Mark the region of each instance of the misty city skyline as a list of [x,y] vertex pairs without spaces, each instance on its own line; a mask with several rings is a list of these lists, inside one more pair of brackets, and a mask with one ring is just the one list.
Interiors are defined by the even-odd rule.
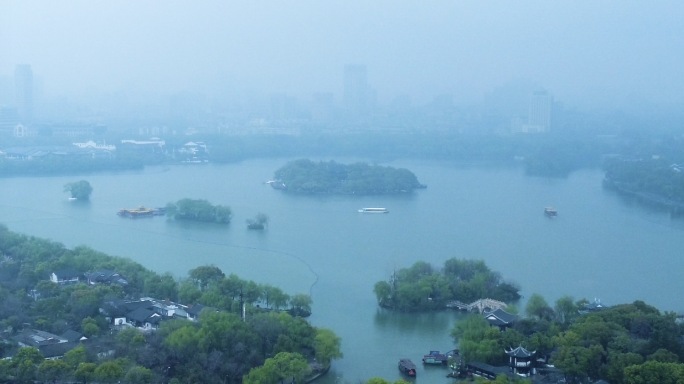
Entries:
[[381,105],[406,96],[415,104],[425,104],[438,95],[450,94],[456,103],[479,103],[497,89],[515,84],[528,84],[547,90],[569,107],[622,107],[651,105],[674,109],[684,104],[683,54],[684,48],[683,4],[671,0],[649,4],[638,2],[460,2],[438,1],[427,4],[414,2],[298,2],[296,6],[273,2],[262,3],[209,1],[191,5],[180,2],[110,2],[69,1],[69,5],[38,1],[4,2],[0,14],[0,74],[7,85],[16,65],[30,64],[46,98],[65,97],[76,99],[101,94],[143,98],[190,93],[233,99],[283,94],[304,100],[316,94],[333,94],[337,103],[343,102],[343,68],[349,64],[365,65],[369,83]]

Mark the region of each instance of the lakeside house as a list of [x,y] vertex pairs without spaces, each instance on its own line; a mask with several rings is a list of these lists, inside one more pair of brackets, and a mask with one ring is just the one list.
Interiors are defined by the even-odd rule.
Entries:
[[50,281],[54,283],[63,285],[68,284],[74,284],[80,282],[81,278],[83,274],[75,270],[71,269],[63,269],[54,271],[50,275]]
[[73,330],[68,330],[62,335],[56,335],[45,331],[34,329],[24,329],[19,334],[12,338],[16,342],[19,347],[32,347],[38,349],[44,358],[50,360],[60,359],[69,351],[88,339],[85,336]]
[[122,286],[128,285],[128,281],[118,273],[112,270],[100,270],[84,274],[87,280],[88,284],[92,285],[101,284],[114,284]]
[[149,331],[158,329],[161,322],[172,319],[182,319],[190,321],[197,321],[199,317],[200,312],[209,308],[202,305],[194,305],[188,306],[166,300],[159,300],[147,297],[136,300],[114,300],[103,303],[99,310],[109,322],[113,326],[123,326],[134,327],[145,331]]
[[509,313],[504,310],[499,308],[493,311],[489,312],[485,314],[485,318],[490,326],[494,326],[499,327],[500,331],[505,331],[507,328],[512,327],[518,318],[517,316]]

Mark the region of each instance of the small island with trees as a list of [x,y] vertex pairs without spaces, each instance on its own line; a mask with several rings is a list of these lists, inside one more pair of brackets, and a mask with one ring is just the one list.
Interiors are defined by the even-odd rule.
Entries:
[[70,193],[70,199],[84,201],[89,199],[93,189],[89,182],[85,180],[79,180],[81,181],[67,183],[64,187],[64,191]]
[[274,173],[275,180],[271,185],[275,188],[295,193],[308,194],[332,194],[365,195],[395,194],[408,193],[427,186],[420,183],[414,173],[404,168],[395,168],[387,166],[370,165],[362,162],[346,165],[331,161],[322,161],[316,162],[306,159],[300,159],[289,162]]
[[267,215],[263,213],[258,213],[254,218],[248,219],[246,220],[247,224],[247,228],[251,230],[264,230],[267,225],[269,220]]
[[180,220],[206,222],[224,224],[229,224],[232,217],[232,212],[230,207],[219,205],[213,205],[205,199],[195,199],[183,198],[174,203],[168,203],[166,207],[166,214],[169,219]]
[[483,261],[469,260],[461,260],[453,258],[445,261],[443,268],[438,269],[425,262],[416,262],[413,266],[395,271],[389,281],[380,281],[375,284],[374,289],[379,305],[385,308],[401,311],[411,312],[446,309],[448,303],[455,301],[470,302],[483,298],[489,298],[505,302],[515,302],[520,299],[519,288],[515,284],[504,281],[499,273],[491,271]]

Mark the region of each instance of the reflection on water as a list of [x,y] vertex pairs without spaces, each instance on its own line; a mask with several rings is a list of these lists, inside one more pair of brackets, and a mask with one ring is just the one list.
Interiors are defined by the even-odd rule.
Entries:
[[374,320],[376,328],[390,328],[399,331],[403,334],[408,334],[416,332],[422,333],[430,329],[442,330],[451,328],[457,319],[466,315],[460,312],[454,311],[419,313],[397,313],[386,309],[378,308],[375,313]]

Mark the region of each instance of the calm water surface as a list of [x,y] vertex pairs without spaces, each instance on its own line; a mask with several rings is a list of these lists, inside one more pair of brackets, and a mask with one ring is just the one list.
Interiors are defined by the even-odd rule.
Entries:
[[[428,188],[406,196],[380,197],[331,197],[289,196],[264,184],[286,160],[268,159],[228,165],[153,167],[142,171],[61,177],[0,179],[0,222],[16,232],[52,239],[69,247],[84,245],[103,252],[132,259],[157,272],[170,272],[180,278],[196,266],[212,264],[246,279],[278,286],[290,294],[309,293],[314,301],[311,321],[315,326],[329,328],[342,338],[344,358],[337,361],[323,383],[357,383],[376,375],[393,381],[401,377],[395,365],[400,357],[410,357],[418,364],[422,355],[432,349],[448,350],[454,347],[449,333],[460,314],[452,312],[419,315],[393,314],[377,308],[372,285],[387,278],[395,270],[423,260],[440,267],[448,258],[482,259],[505,278],[521,285],[523,295],[542,294],[550,304],[562,295],[599,300],[608,305],[642,300],[663,310],[684,311],[678,292],[684,291],[683,266],[684,222],[671,220],[668,214],[635,204],[601,188],[602,172],[595,170],[577,172],[565,179],[528,178],[519,168],[486,168],[400,160],[385,165],[410,168]],[[141,206],[161,206],[185,197],[206,199],[215,204],[231,206],[234,218],[229,227],[169,222],[162,217],[132,220],[116,216],[117,209]],[[65,183],[86,179],[94,188],[89,204],[70,203],[62,189]],[[448,383],[445,369],[419,366],[417,383]],[[261,211],[270,217],[269,226],[264,232],[248,231],[244,222]],[[359,214],[356,209],[367,206],[388,207],[390,214]],[[557,208],[560,216],[551,220],[543,215],[543,208],[549,204]]]

